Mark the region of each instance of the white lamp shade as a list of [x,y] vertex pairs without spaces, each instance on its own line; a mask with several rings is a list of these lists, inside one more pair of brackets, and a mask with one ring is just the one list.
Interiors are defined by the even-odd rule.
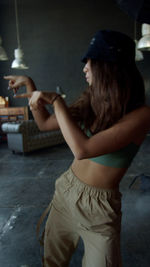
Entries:
[[142,29],[142,36],[149,35],[150,35],[150,24],[143,23],[142,26],[141,31]]
[[137,47],[139,50],[144,51],[150,51],[150,35],[147,35],[143,37],[139,40]]
[[150,51],[150,25],[148,24],[142,24],[142,36],[143,36],[139,41],[137,45],[137,49],[138,49],[142,51]]
[[20,69],[28,69],[28,65],[27,67],[23,60],[23,56],[24,54],[22,49],[18,48],[16,50],[15,48],[14,54],[15,58],[12,63],[11,68]]
[[144,59],[144,57],[142,51],[138,50],[137,46],[138,42],[139,41],[135,40],[135,45],[136,43],[135,50],[135,61],[140,61]]

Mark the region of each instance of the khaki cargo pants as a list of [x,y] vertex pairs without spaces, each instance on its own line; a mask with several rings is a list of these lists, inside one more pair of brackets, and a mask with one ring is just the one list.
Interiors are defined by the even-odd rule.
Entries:
[[60,177],[56,182],[56,188],[52,203],[52,207],[46,223],[44,241],[44,267],[68,267],[72,254],[77,246],[80,237],[82,238],[84,245],[84,256],[82,262],[82,267],[121,267],[120,244],[121,209],[121,194],[118,189],[112,190],[99,189],[99,188],[87,185],[82,182],[75,176],[70,167],[70,169],[60,176]]

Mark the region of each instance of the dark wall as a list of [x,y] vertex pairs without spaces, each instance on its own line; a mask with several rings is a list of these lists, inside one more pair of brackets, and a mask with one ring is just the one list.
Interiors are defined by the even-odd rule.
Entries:
[[[25,57],[25,61],[30,68],[27,70],[15,70],[11,69],[11,63],[13,60],[14,49],[17,48],[15,18],[14,0],[0,0],[0,34],[3,40],[3,45],[9,56],[9,61],[4,62],[0,61],[0,95],[6,96],[10,96],[10,104],[14,106],[19,106],[27,104],[26,100],[17,100],[13,99],[12,94],[7,91],[7,82],[2,79],[4,74],[29,75],[34,79],[38,89],[54,91],[57,85],[61,86],[67,95],[67,102],[70,103],[79,96],[80,92],[84,89],[86,85],[82,71],[83,65],[80,60],[93,34],[99,29],[108,28],[121,31],[134,38],[134,21],[119,9],[114,0],[79,0],[75,1],[63,0],[57,0],[53,1],[49,0],[18,0],[19,21],[21,42]],[[148,51],[143,62],[137,63],[146,82],[146,86],[149,88],[150,82],[149,78],[150,68],[150,54]]]

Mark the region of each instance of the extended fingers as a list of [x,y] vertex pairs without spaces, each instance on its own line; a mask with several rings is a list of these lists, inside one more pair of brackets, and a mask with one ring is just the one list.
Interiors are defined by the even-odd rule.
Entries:
[[18,88],[24,85],[26,85],[26,80],[27,80],[26,76],[18,76],[14,75],[10,75],[8,76],[4,76],[4,79],[9,80],[9,87],[13,89],[16,88]]
[[4,79],[9,80],[8,86],[8,90],[13,89],[14,93],[16,93],[19,88],[19,86],[16,82],[16,76],[8,75],[10,76],[4,76]]
[[2,77],[7,80],[15,80],[15,77],[17,77],[13,75],[10,75]]
[[35,110],[35,111],[40,108],[41,108],[41,98],[40,97],[41,93],[36,91],[35,93],[34,91],[30,97],[29,104],[30,110]]
[[13,96],[16,98],[30,98],[31,97],[33,93],[22,93],[24,94],[20,94]]
[[16,81],[16,76],[15,76],[9,75],[11,76],[4,76],[4,79],[9,80],[9,87],[11,88],[16,87],[16,83],[15,85]]

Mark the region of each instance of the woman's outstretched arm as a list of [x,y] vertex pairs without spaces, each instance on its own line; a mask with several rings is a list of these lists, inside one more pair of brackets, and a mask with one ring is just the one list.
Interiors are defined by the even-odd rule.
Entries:
[[[56,119],[55,114],[50,114],[47,110],[45,106],[47,104],[46,101],[42,100],[40,100],[36,109],[33,109],[31,110],[34,118],[40,130],[44,131],[60,129]],[[38,94],[37,88],[36,88],[35,84],[31,78],[26,76],[20,76],[10,75],[8,76],[4,76],[4,80],[5,79],[9,81],[9,88],[14,91],[15,95],[13,96],[16,98],[26,97],[22,95],[24,94],[19,95],[16,94],[19,89],[21,86],[25,86],[26,87],[26,91],[28,95],[25,96],[30,100],[30,99],[33,94],[34,93]],[[56,93],[54,93],[56,92],[52,93],[52,97],[55,97]]]
[[[23,94],[17,97],[30,97],[29,104],[34,115],[36,121],[40,129],[47,129],[43,127],[45,127],[49,130],[54,129],[57,124],[60,128],[65,139],[70,148],[77,159],[82,159],[94,157],[115,151],[127,145],[132,142],[140,144],[140,141],[137,142],[138,138],[140,140],[145,137],[147,132],[150,128],[150,108],[145,106],[131,112],[126,115],[117,123],[113,126],[108,129],[101,131],[89,138],[80,128],[76,122],[74,121],[69,109],[65,103],[65,101],[60,97],[54,98],[58,95],[56,93],[46,92],[34,91],[29,94]],[[56,117],[49,115],[45,109],[43,109],[43,102],[49,104],[53,104],[55,115]],[[42,107],[42,112],[40,109],[40,104]]]
[[101,131],[89,138],[83,132],[73,120],[73,119],[69,113],[69,110],[62,98],[58,98],[53,104],[56,117],[64,137],[70,148],[77,159],[82,159],[94,157],[105,154],[113,152],[122,148],[133,142],[138,145],[143,141],[147,133],[150,129],[150,107],[144,106],[133,111],[124,116],[120,121],[108,129]]

